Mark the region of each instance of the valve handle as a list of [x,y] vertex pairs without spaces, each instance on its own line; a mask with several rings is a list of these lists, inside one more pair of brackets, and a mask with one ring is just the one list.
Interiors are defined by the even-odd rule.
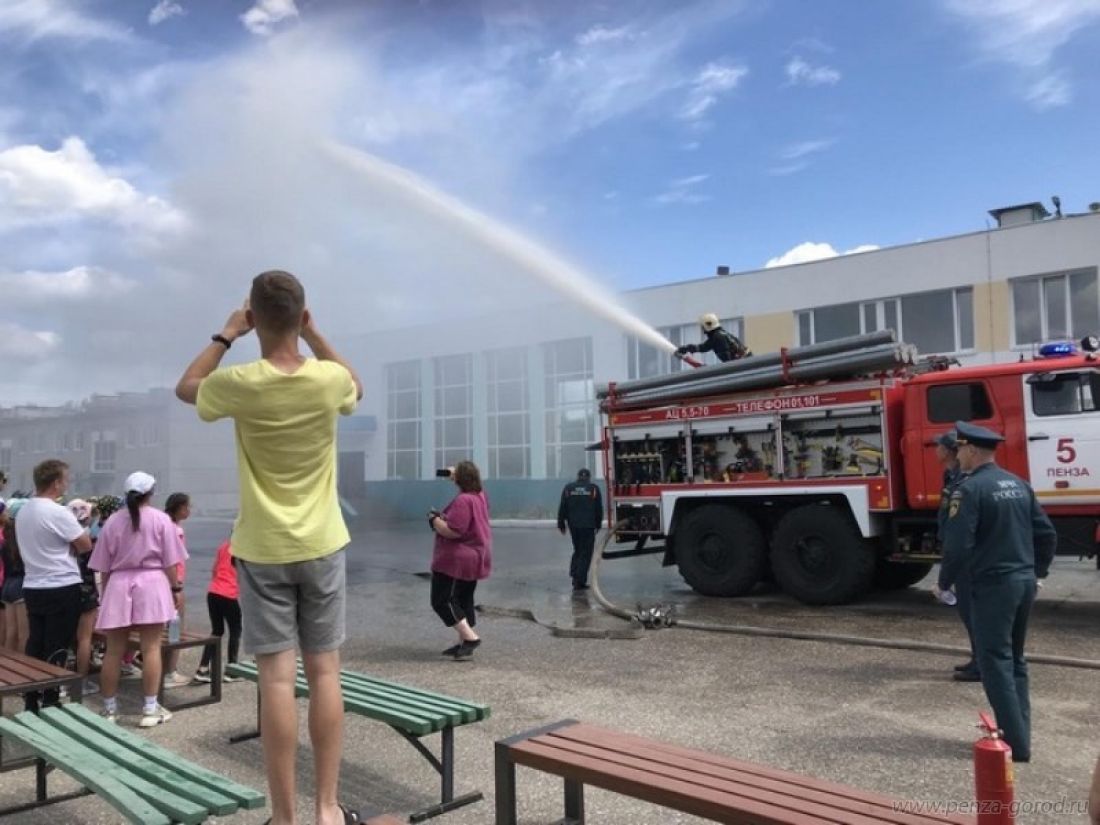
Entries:
[[1002,738],[1002,733],[991,716],[987,712],[979,712],[979,723],[978,727],[987,733],[992,738]]

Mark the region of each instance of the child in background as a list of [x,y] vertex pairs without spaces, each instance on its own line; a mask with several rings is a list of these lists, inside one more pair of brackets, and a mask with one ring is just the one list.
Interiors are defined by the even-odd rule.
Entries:
[[[93,637],[99,606],[99,593],[94,572],[88,566],[90,552],[76,555],[81,574],[81,614],[77,628],[76,643],[76,670],[84,679],[82,694],[86,696],[99,692],[98,686],[88,678],[91,662]],[[78,498],[72,500],[66,505],[82,526],[87,527],[98,519],[98,514],[90,502]]]
[[[242,618],[236,569],[236,561],[231,554],[230,544],[228,540],[218,548],[207,595],[207,603],[213,636],[223,637],[226,623],[229,628],[227,658],[229,663],[237,663],[242,627]],[[204,648],[202,659],[194,678],[196,682],[208,684],[211,680],[210,666],[212,659],[212,648]],[[223,675],[223,682],[239,681],[238,677]]]
[[[190,497],[185,493],[176,492],[169,495],[166,501],[164,510],[176,525],[181,542],[186,546],[185,536],[182,524],[190,515]],[[178,666],[180,654],[180,650],[173,650],[167,654],[164,667],[166,671],[164,685],[166,689],[180,687],[190,684],[191,680],[178,672]],[[183,630],[186,610],[186,597],[181,602],[178,613],[180,629]],[[177,567],[177,581],[180,586],[184,586],[185,572],[185,564],[181,562]]]

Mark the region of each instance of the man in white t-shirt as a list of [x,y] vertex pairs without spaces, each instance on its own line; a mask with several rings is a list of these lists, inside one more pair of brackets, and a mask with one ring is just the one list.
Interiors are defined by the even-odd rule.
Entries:
[[[27,655],[63,666],[76,632],[81,612],[81,573],[75,554],[89,552],[92,546],[90,536],[68,509],[55,502],[68,489],[69,466],[60,460],[48,460],[36,466],[33,473],[36,493],[21,509],[16,520],[16,534],[25,569],[23,590],[28,619],[28,638],[25,651]],[[38,692],[26,693],[25,701],[27,710],[37,711],[40,699]],[[58,704],[58,693],[55,689],[43,692],[42,701],[46,706]]]

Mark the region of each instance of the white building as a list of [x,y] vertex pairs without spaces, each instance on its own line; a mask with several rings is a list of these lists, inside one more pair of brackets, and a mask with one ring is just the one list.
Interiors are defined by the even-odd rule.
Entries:
[[[535,306],[526,317],[513,315],[507,320],[457,319],[440,335],[438,327],[373,333],[338,342],[361,372],[367,393],[357,417],[341,422],[341,491],[357,510],[369,514],[391,513],[420,517],[429,506],[445,503],[450,491],[434,478],[434,470],[471,457],[483,472],[496,515],[544,515],[555,511],[560,488],[582,465],[601,473],[597,454],[584,449],[599,438],[595,385],[679,369],[681,364],[580,308]],[[1074,338],[1100,331],[1100,206],[1086,214],[1051,217],[1039,203],[991,211],[998,228],[797,265],[732,274],[720,267],[717,275],[621,294],[622,303],[677,344],[701,340],[696,317],[714,311],[756,354],[889,327],[926,354],[950,354],[965,363],[1013,360],[1051,339]],[[213,436],[178,404],[161,455],[173,486],[190,485],[206,499],[232,503],[232,454],[225,464],[228,431]],[[23,446],[56,443],[53,417],[16,422],[0,414],[0,468],[29,466]],[[400,361],[381,362],[371,354],[391,349],[395,336],[403,343]],[[82,409],[76,417],[87,421],[84,451],[102,450],[91,440],[93,411]]]

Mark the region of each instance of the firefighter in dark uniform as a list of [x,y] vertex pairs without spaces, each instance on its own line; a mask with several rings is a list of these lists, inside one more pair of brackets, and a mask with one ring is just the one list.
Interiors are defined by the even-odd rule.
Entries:
[[956,425],[960,466],[966,476],[951,495],[944,531],[944,547],[938,587],[942,591],[957,583],[960,571],[970,579],[971,613],[975,647],[984,690],[1015,761],[1030,762],[1030,706],[1027,665],[1024,652],[1029,613],[1037,591],[1037,580],[1047,577],[1057,542],[1054,526],[1039,505],[1032,488],[1023,480],[997,466],[993,453],[1003,437],[993,431],[961,421]]
[[601,528],[603,520],[602,496],[599,487],[590,481],[590,470],[582,467],[578,472],[576,481],[567,484],[563,489],[558,514],[558,529],[564,534],[568,526],[574,550],[569,568],[574,590],[583,590],[588,588],[587,580],[593,554],[596,532]]
[[721,327],[718,317],[712,313],[708,313],[701,316],[699,320],[705,337],[704,341],[699,344],[687,344],[676,349],[676,354],[681,356],[690,353],[713,351],[718,359],[723,362],[740,359],[752,354],[739,339]]
[[[940,504],[937,515],[938,539],[942,545],[951,496],[955,489],[964,478],[964,474],[959,466],[957,434],[953,430],[941,434],[936,440],[936,456],[944,468]],[[955,586],[958,612],[967,633],[970,651],[970,659],[964,664],[955,666],[953,677],[956,681],[967,682],[980,682],[980,673],[974,651],[974,642],[971,619],[971,601],[969,584],[965,571],[961,571],[956,575]]]

